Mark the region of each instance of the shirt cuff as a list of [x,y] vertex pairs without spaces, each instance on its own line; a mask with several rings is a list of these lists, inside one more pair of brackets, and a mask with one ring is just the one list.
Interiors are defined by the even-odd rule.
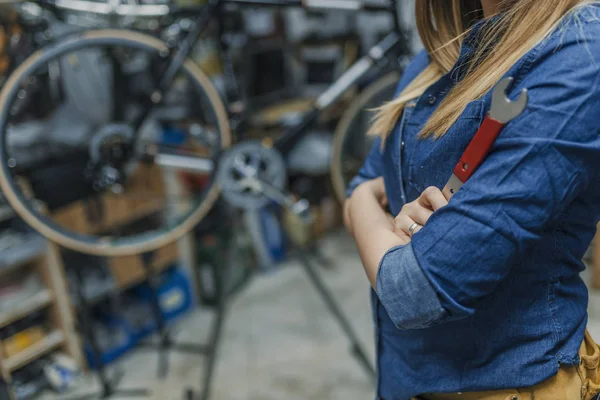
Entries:
[[381,260],[378,271],[376,284],[378,297],[393,322],[398,329],[421,329],[430,326],[446,317],[447,313],[442,306],[434,289],[422,270],[415,256],[411,242],[407,245],[395,247],[389,250]]

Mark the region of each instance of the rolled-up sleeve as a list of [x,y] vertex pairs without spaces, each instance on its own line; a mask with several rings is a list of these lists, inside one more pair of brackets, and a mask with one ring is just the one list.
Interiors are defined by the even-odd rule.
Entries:
[[432,286],[419,265],[412,248],[412,244],[391,248],[383,257],[378,272],[376,289],[379,299],[398,328],[403,329],[417,329],[426,327],[446,316],[446,312],[442,306]]
[[447,205],[434,213],[424,227],[414,236],[410,246],[391,249],[382,260],[377,281],[378,296],[397,327],[410,329],[462,318],[474,314],[482,299],[494,292],[520,258],[539,242],[545,229],[558,221],[571,204],[585,192],[600,170],[600,121],[597,114],[600,109],[600,52],[598,23],[593,27],[587,26],[565,30],[546,42],[531,62],[529,71],[514,89],[513,94],[525,88],[529,90],[529,105],[520,116],[506,125],[483,164]]

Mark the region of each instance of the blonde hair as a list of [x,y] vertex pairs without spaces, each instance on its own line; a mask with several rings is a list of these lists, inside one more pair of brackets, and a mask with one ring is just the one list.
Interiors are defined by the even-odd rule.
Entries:
[[[436,138],[443,136],[456,121],[468,103],[481,98],[503,77],[516,62],[551,33],[565,16],[578,5],[590,2],[585,0],[544,0],[542,5],[539,0],[502,0],[501,7],[502,13],[492,21],[485,22],[478,40],[478,48],[466,67],[466,73],[463,79],[453,87],[427,122],[420,133],[421,138],[432,136]],[[472,24],[483,19],[480,0],[416,0],[416,19],[418,31],[424,46],[431,58],[431,64],[415,78],[400,94],[397,98],[376,109],[376,113],[369,133],[386,137],[392,130],[408,102],[422,95],[425,90],[453,68],[458,59],[461,46],[464,38],[468,33]]]

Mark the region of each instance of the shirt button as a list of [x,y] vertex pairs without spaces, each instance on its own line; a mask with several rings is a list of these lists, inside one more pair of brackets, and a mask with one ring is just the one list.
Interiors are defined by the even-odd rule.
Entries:
[[437,100],[436,96],[432,95],[429,95],[427,99],[428,103],[431,105],[435,104],[436,100]]
[[401,143],[401,147],[404,148],[405,144],[405,143],[403,140]]

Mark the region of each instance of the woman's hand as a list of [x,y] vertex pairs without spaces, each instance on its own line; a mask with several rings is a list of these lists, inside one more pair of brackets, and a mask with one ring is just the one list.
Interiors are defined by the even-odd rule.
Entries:
[[[448,202],[442,192],[436,187],[429,187],[423,191],[419,198],[412,202],[405,204],[395,219],[394,224],[394,231],[401,239],[407,243],[411,242],[412,234],[417,232],[423,227],[434,212],[448,204]],[[412,233],[409,229],[413,226]]]
[[387,206],[388,202],[387,196],[385,191],[385,187],[383,177],[380,177],[375,179],[366,181],[357,187],[356,190],[366,191],[366,190],[372,193],[383,208]]
[[[382,177],[380,177],[372,180],[366,181],[358,186],[355,190],[363,192],[366,191],[373,195],[377,200],[381,206],[383,208],[387,207],[388,201],[385,189],[384,181]],[[351,203],[353,199],[352,196],[345,201],[343,210],[344,222],[345,225],[350,234],[353,234],[353,230],[349,212]],[[361,202],[360,196],[356,196],[359,198],[357,201]],[[394,218],[390,216],[390,218]]]

